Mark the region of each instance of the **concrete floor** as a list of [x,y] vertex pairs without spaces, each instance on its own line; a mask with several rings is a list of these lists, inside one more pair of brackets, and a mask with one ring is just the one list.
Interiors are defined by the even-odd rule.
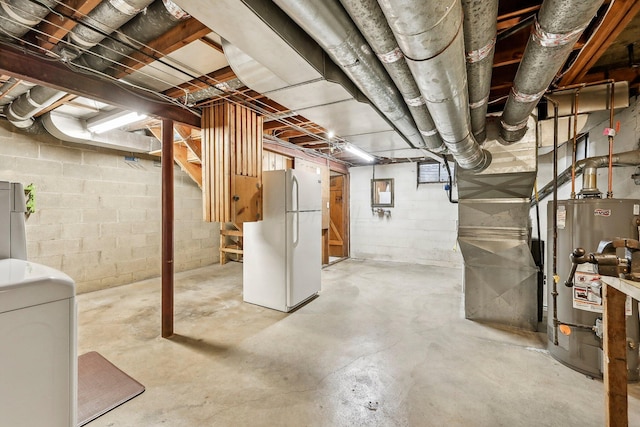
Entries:
[[[603,385],[556,362],[547,352],[544,334],[510,331],[465,320],[461,310],[461,270],[408,264],[347,260],[323,269],[321,296],[290,315],[242,303],[242,264],[216,265],[176,275],[175,337],[170,340],[159,338],[160,280],[156,279],[79,296],[79,354],[95,349],[146,386],[146,392],[90,423],[89,427],[110,426],[480,426],[600,426],[604,424]],[[630,425],[640,425],[640,385],[629,386]]]

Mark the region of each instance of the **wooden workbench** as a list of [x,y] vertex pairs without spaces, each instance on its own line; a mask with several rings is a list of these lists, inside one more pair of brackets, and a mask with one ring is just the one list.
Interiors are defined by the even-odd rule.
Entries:
[[640,301],[640,283],[608,276],[601,276],[602,282],[608,285],[603,287],[604,307],[603,319],[604,323],[604,339],[603,343],[604,359],[605,412],[606,425],[611,427],[628,426],[627,388],[626,337],[625,303],[627,294],[635,299]]

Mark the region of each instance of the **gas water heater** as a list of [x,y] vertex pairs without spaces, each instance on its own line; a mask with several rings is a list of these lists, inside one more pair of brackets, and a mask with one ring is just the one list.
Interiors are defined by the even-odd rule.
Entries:
[[[557,209],[554,213],[552,203],[548,203],[548,256],[547,260],[548,306],[548,333],[550,354],[560,362],[582,373],[597,378],[603,377],[602,324],[603,303],[601,290],[603,286],[593,264],[579,264],[571,288],[565,285],[572,266],[570,255],[575,248],[584,248],[587,253],[596,252],[600,241],[621,238],[638,239],[638,226],[640,222],[640,200],[587,198],[557,201]],[[628,377],[630,381],[638,380],[638,353],[639,329],[638,302],[628,297],[626,311],[627,355]],[[560,280],[553,286],[553,239],[553,214],[557,217],[557,269],[555,273]]]

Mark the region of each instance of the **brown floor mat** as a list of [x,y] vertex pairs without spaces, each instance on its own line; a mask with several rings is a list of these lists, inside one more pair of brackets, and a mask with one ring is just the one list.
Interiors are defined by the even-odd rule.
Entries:
[[78,357],[78,399],[77,418],[79,427],[84,425],[143,392],[145,387],[118,368],[97,352],[89,352]]

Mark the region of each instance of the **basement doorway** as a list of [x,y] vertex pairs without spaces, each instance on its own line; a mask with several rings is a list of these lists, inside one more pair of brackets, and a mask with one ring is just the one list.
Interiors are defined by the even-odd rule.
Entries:
[[330,214],[330,220],[328,244],[329,246],[329,264],[341,261],[349,256],[349,211],[348,184],[349,176],[332,171],[330,179],[330,204],[329,208]]

